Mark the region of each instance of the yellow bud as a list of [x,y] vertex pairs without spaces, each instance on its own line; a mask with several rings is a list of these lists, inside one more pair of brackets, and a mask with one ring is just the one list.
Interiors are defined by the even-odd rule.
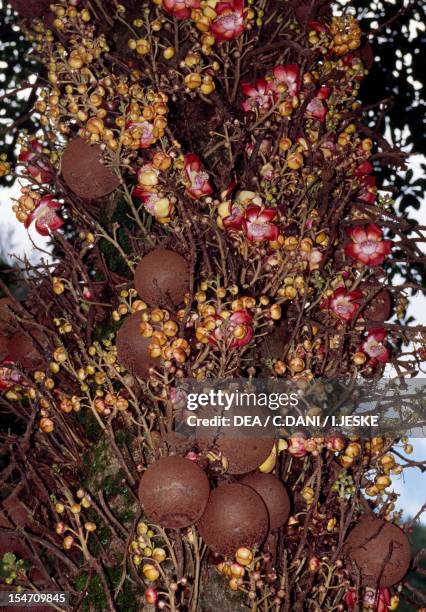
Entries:
[[173,58],[175,54],[175,50],[174,47],[167,47],[163,52],[163,57],[167,60],[169,60]]
[[155,566],[151,564],[145,564],[142,569],[143,573],[143,574],[147,580],[153,582],[157,580],[159,576],[159,572]]

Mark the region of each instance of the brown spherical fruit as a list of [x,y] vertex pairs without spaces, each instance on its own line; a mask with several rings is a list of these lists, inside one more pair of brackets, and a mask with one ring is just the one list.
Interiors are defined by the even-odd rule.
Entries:
[[86,200],[95,200],[107,195],[116,189],[120,184],[118,177],[108,168],[101,163],[101,148],[97,145],[90,145],[80,138],[76,138],[67,144],[62,156],[61,167],[62,175],[66,184],[79,197]]
[[36,329],[28,327],[28,333],[21,331],[17,331],[10,337],[9,344],[9,357],[13,362],[21,364],[24,369],[33,370],[41,368],[46,364],[42,354],[40,346],[45,344],[45,339],[42,333]]
[[250,548],[262,544],[266,537],[268,532],[269,521],[267,508],[261,497],[250,487],[240,484],[233,483],[219,485],[211,494],[206,509],[197,526],[200,534],[204,541],[215,553],[227,556],[234,556],[237,549],[243,546]]
[[242,437],[230,438],[227,436],[222,436],[217,440],[216,445],[228,462],[227,472],[230,474],[246,474],[256,469],[267,459],[271,452],[274,444],[274,438],[254,437]]
[[37,17],[41,17],[49,10],[50,0],[9,0],[13,8],[20,16],[33,18]]
[[9,339],[8,335],[4,334],[0,334],[0,362],[4,361],[9,354]]
[[282,359],[291,336],[291,330],[289,326],[282,323],[272,328],[271,333],[265,336],[261,346],[261,355],[264,360],[273,358],[278,359]]
[[118,360],[130,373],[141,378],[145,378],[149,377],[149,369],[158,364],[158,359],[150,357],[148,350],[151,340],[142,336],[140,332],[141,316],[141,312],[136,312],[126,318],[117,334],[116,343]]
[[139,500],[148,518],[163,527],[168,528],[184,528],[193,524],[200,518],[204,511],[209,498],[210,488],[208,478],[199,465],[190,460],[177,455],[162,458],[150,466],[142,476],[139,487]]
[[378,292],[376,287],[368,287],[363,290],[367,297],[372,296],[367,303],[362,312],[363,317],[367,320],[373,322],[384,322],[391,316],[392,310],[392,297],[389,291],[385,289],[383,289]]
[[[212,423],[216,416],[225,416],[230,419],[230,426],[224,427],[220,425],[200,425],[195,432],[197,443],[202,450],[206,453],[210,451],[219,452],[227,461],[227,473],[236,475],[249,473],[256,469],[267,459],[271,452],[274,444],[274,427],[271,425],[267,427],[259,426],[240,426],[241,418],[248,416],[246,407],[231,406],[225,411],[214,406],[206,406],[197,411],[197,416]],[[268,409],[258,406],[256,416],[266,416]]]
[[286,489],[282,482],[273,474],[266,474],[257,472],[245,476],[240,482],[245,485],[250,487],[256,491],[262,498],[267,508],[269,517],[269,527],[271,530],[280,528],[287,521],[290,514],[290,500]]
[[360,521],[349,534],[344,547],[344,554],[349,566],[353,573],[354,577],[360,572],[362,585],[375,588],[380,587],[389,587],[401,581],[409,569],[411,558],[411,552],[409,540],[402,530],[394,524],[375,518],[365,518]]
[[15,306],[14,302],[8,298],[0,298],[0,326],[3,334],[9,334],[13,331],[14,327],[14,322],[15,318],[14,314]]
[[143,257],[136,268],[134,279],[135,287],[140,297],[151,306],[159,306],[167,308],[172,308],[182,303],[186,292],[189,290],[189,269],[186,261],[182,256],[175,252],[167,249],[156,249]]

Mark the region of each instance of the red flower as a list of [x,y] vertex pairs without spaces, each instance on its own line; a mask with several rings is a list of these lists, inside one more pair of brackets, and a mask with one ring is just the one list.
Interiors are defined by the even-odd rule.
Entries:
[[245,217],[242,226],[244,232],[248,240],[252,242],[267,241],[265,240],[272,241],[277,240],[279,233],[278,227],[271,223],[277,214],[277,210],[270,208],[263,208],[257,205],[249,205],[245,212]]
[[367,338],[362,345],[362,349],[370,358],[370,363],[374,365],[378,363],[387,363],[390,359],[390,349],[384,343],[387,337],[387,332],[382,328],[371,328],[368,333]]
[[278,85],[283,83],[286,87],[286,95],[296,96],[300,92],[301,82],[299,76],[299,68],[297,64],[287,64],[285,65],[278,65],[273,68],[273,72],[274,80],[270,86],[275,92],[279,91]]
[[376,182],[374,177],[369,175],[363,175],[360,180],[362,185],[360,193],[357,198],[369,204],[374,204],[377,196],[377,189]]
[[308,252],[303,250],[302,254],[302,260],[308,262],[309,269],[312,271],[318,269],[324,258],[323,254],[317,249],[315,248]]
[[200,7],[200,0],[163,0],[163,9],[174,16],[178,19],[186,19],[190,17],[191,13],[191,9],[195,9]]
[[360,305],[355,301],[362,298],[363,296],[362,292],[358,290],[347,292],[344,287],[340,287],[333,293],[334,294],[322,303],[322,307],[329,308],[336,316],[345,321],[349,321],[353,320],[359,309]]
[[145,599],[147,603],[152,605],[156,603],[158,599],[158,594],[157,590],[153,587],[148,587],[145,592]]
[[309,103],[306,109],[307,115],[312,118],[317,119],[322,122],[324,121],[328,111],[326,107],[324,106],[323,101],[328,99],[332,89],[323,85],[319,90],[315,96]]
[[[363,607],[367,607],[375,612],[388,612],[391,601],[389,589],[386,588],[382,588],[377,591],[373,589],[366,589],[363,598]],[[356,606],[357,600],[355,589],[350,588],[346,593],[344,599],[346,605],[349,612],[353,612]]]
[[0,366],[0,391],[6,390],[14,386],[14,385],[23,384],[22,375],[18,370],[13,368],[13,362],[6,358]]
[[359,178],[372,173],[373,169],[373,167],[371,163],[367,161],[365,161],[359,165],[356,169],[354,173],[355,176]]
[[193,199],[199,199],[204,196],[211,194],[213,189],[209,182],[209,176],[207,172],[203,170],[200,158],[196,155],[191,153],[186,155],[184,161],[184,168],[187,180],[186,191]]
[[53,196],[47,195],[42,198],[37,202],[36,207],[33,211],[29,213],[25,222],[25,226],[27,229],[34,220],[35,222],[35,228],[38,233],[43,236],[48,236],[50,232],[54,231],[60,228],[64,223],[63,219],[57,215],[56,211],[61,208],[61,204],[53,199]]
[[244,209],[237,204],[229,202],[229,215],[223,218],[223,224],[226,229],[231,230],[241,230],[243,226],[244,218]]
[[210,28],[211,32],[217,41],[226,41],[231,40],[241,35],[244,30],[244,21],[243,16],[244,4],[243,0],[232,0],[228,2],[221,2],[215,6],[215,11],[217,16],[212,23]]
[[353,227],[347,230],[348,235],[352,242],[346,246],[345,250],[346,254],[361,262],[366,265],[376,266],[382,264],[385,258],[391,251],[391,240],[383,240],[383,233],[380,227],[375,224],[369,224],[363,227],[359,226]]
[[252,324],[253,316],[245,309],[239,309],[232,314],[228,319],[224,320],[223,324],[215,329],[210,339],[210,344],[216,344],[218,341],[223,340],[231,335],[233,336],[230,348],[242,347],[249,343],[253,336],[253,332]]
[[317,21],[309,21],[308,24],[310,30],[313,30],[319,33],[319,32],[323,32],[328,31],[328,27],[325,25]]
[[156,139],[154,135],[154,126],[148,121],[141,121],[143,122],[135,121],[131,121],[127,126],[131,133],[137,129],[141,131],[140,141],[139,144],[140,148],[148,148],[155,143]]
[[168,218],[172,213],[174,208],[169,199],[158,193],[153,191],[147,191],[143,186],[136,186],[131,195],[142,202],[147,212],[154,216],[161,218]]
[[30,175],[39,183],[50,183],[54,177],[50,167],[42,157],[43,153],[43,146],[38,140],[34,139],[29,142],[29,148],[21,150],[19,156],[19,161],[25,164]]
[[250,342],[253,336],[253,329],[251,325],[253,318],[251,314],[245,309],[241,309],[236,311],[235,311],[227,321],[227,326],[230,332],[232,332],[235,337],[231,345],[232,348],[245,346]]
[[245,112],[249,112],[253,110],[257,107],[262,110],[267,110],[272,105],[272,98],[271,93],[268,89],[268,82],[262,78],[256,80],[254,84],[246,83],[242,83],[241,88],[242,92],[248,99],[242,103],[242,107]]
[[288,452],[294,457],[300,458],[306,455],[308,451],[306,447],[307,441],[305,437],[301,435],[296,435],[289,438],[289,443]]

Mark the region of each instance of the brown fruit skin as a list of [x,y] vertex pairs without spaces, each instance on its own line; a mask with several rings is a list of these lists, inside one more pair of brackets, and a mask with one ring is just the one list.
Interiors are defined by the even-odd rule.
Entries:
[[159,306],[167,308],[172,308],[182,303],[184,298],[185,293],[189,290],[189,271],[187,262],[182,256],[175,252],[167,249],[156,249],[143,257],[139,263],[135,271],[134,281],[135,287],[141,299],[151,306]]
[[196,523],[203,513],[209,497],[210,489],[208,478],[200,466],[192,461],[176,455],[161,458],[150,466],[142,476],[139,487],[139,500],[148,518],[155,523],[166,528],[184,528]]
[[408,538],[398,526],[376,518],[364,518],[351,531],[345,543],[343,551],[348,564],[349,569],[353,570],[353,577],[357,575],[357,567],[361,574],[361,585],[375,588],[389,587],[401,581],[409,569],[411,558],[411,550]]
[[269,521],[267,509],[262,499],[253,489],[242,484],[232,483],[219,485],[211,494],[206,509],[197,526],[199,533],[207,545],[213,552],[221,555],[233,557],[238,548],[243,546],[251,548],[262,543],[268,534]]
[[243,437],[231,438],[224,436],[217,440],[216,445],[228,461],[227,473],[236,475],[245,474],[254,470],[260,466],[267,459],[271,452],[275,441],[271,438],[253,437]]
[[44,345],[45,339],[42,333],[36,329],[31,329],[28,334],[20,331],[14,333],[9,340],[9,358],[15,363],[20,363],[24,369],[33,370],[41,368],[46,364],[39,346],[31,337],[32,336],[39,342]]
[[282,482],[274,475],[257,472],[244,476],[240,483],[252,488],[260,495],[264,502],[268,511],[269,519],[269,526],[270,530],[278,529],[287,521],[290,514],[290,500],[286,489]]
[[[227,473],[235,475],[246,474],[255,470],[267,459],[271,452],[274,444],[274,430],[272,426],[268,428],[262,427],[257,429],[253,427],[248,430],[233,424],[237,416],[246,416],[246,408],[242,407],[231,406],[226,412],[226,417],[230,419],[231,424],[224,428],[216,425],[206,426],[202,425],[196,428],[195,434],[198,446],[206,453],[210,451],[219,452],[227,459]],[[222,414],[223,410],[213,406],[207,406],[200,409],[197,413],[197,417],[210,419]]]
[[391,316],[392,310],[392,297],[389,291],[385,289],[380,290],[377,294],[377,288],[371,287],[362,289],[367,297],[369,295],[375,295],[367,303],[362,312],[362,316],[368,321],[373,323],[376,322],[384,322]]
[[2,333],[6,335],[12,333],[14,328],[14,311],[16,307],[11,299],[7,298],[0,298],[0,324]]
[[261,345],[261,355],[263,359],[269,359],[273,358],[278,359],[282,359],[291,336],[291,330],[287,324],[280,323],[280,324],[274,327],[270,333],[266,335]]
[[7,335],[1,333],[0,338],[0,362],[4,361],[8,356],[9,354],[9,339]]
[[41,17],[49,10],[50,0],[10,0],[10,3],[15,11],[22,17]]
[[139,328],[141,321],[141,312],[136,312],[126,318],[117,334],[116,343],[118,360],[130,373],[141,378],[149,378],[149,367],[155,367],[160,361],[149,356],[148,349],[150,342],[150,338],[144,338],[140,333]]
[[97,145],[90,145],[80,138],[76,138],[69,142],[63,152],[61,164],[61,171],[65,182],[72,192],[81,198],[87,200],[95,200],[107,195],[116,189],[120,184],[118,177],[108,168],[103,165],[100,161],[101,157],[101,148]]

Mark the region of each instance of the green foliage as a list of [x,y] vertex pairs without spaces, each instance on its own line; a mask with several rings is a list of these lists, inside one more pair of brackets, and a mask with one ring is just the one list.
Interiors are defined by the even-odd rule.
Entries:
[[[426,548],[426,526],[419,524],[414,529],[411,538],[413,545],[413,557],[423,548]],[[416,573],[412,572],[408,577],[408,581],[417,589],[421,591],[424,586],[425,578]],[[401,602],[397,612],[413,612],[418,609],[406,602],[401,597]],[[419,565],[426,572],[426,558]],[[404,594],[409,595],[411,594],[408,590],[404,590]]]
[[[106,596],[99,576],[94,575],[89,583],[87,594],[81,609],[84,611],[97,610],[107,610],[108,606]],[[128,612],[138,612],[141,608],[137,598],[135,590],[130,581],[126,579],[121,590],[116,602],[118,610],[122,610]],[[118,586],[121,576],[122,567],[106,568],[105,573],[110,583],[111,590]],[[77,591],[83,591],[86,585],[89,575],[85,572],[78,577],[75,582]]]

